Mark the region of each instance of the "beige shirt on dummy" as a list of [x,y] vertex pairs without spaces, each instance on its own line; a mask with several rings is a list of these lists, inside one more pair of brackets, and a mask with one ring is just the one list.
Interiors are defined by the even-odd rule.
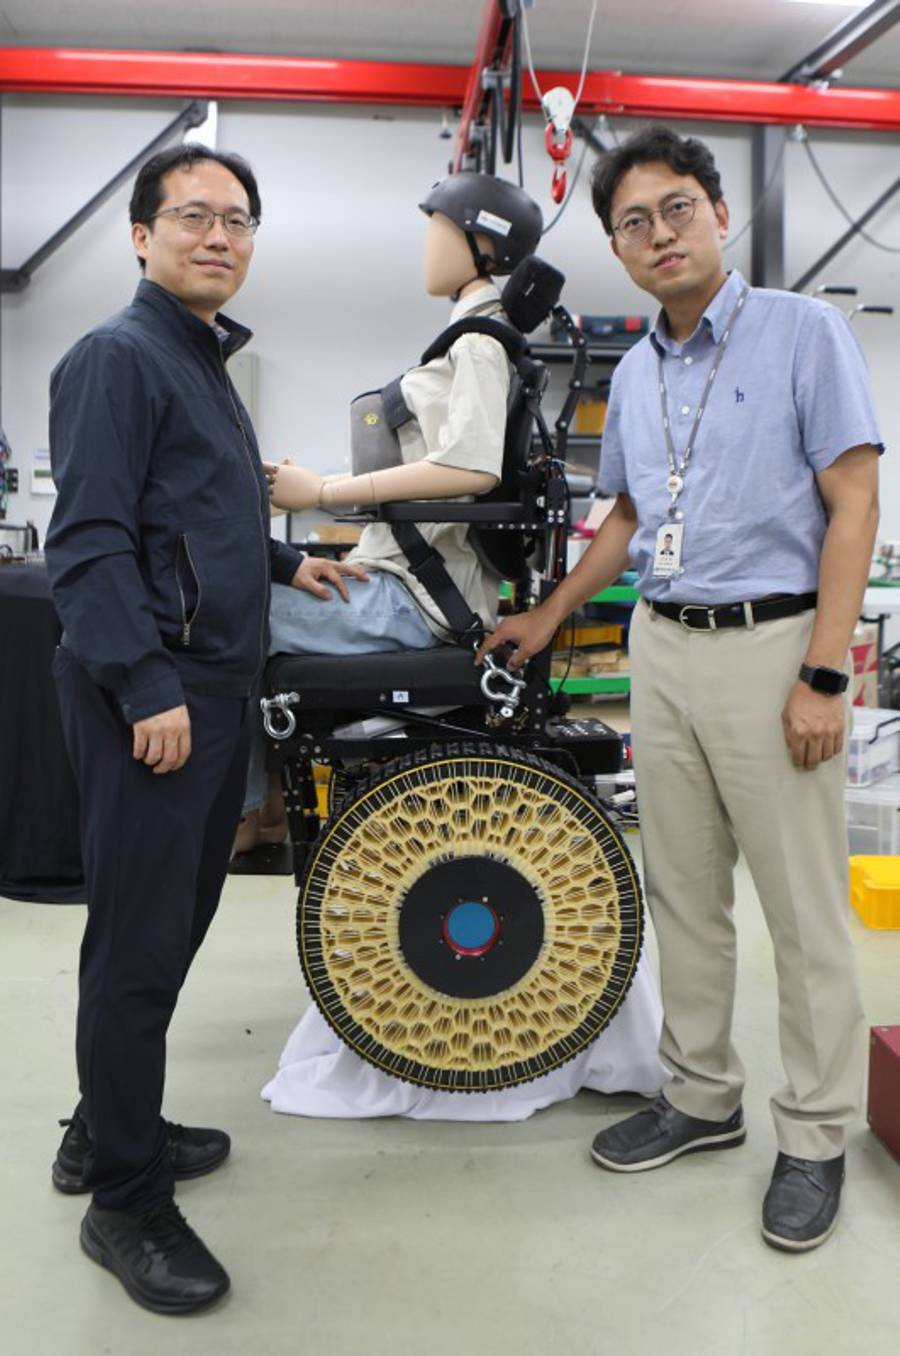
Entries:
[[[414,417],[398,430],[404,464],[427,459],[450,467],[501,475],[511,369],[504,349],[497,341],[483,334],[463,334],[444,356],[406,372],[401,381],[402,394]],[[449,574],[471,608],[480,615],[486,625],[493,625],[498,609],[498,578],[485,570],[468,541],[467,523],[420,523],[419,528],[427,542],[440,552]],[[433,632],[444,640],[452,639],[441,622],[445,620],[437,604],[409,571],[407,560],[387,524],[377,523],[367,526],[349,559],[363,567],[388,571],[402,579]],[[448,324],[471,316],[505,318],[496,288],[491,284],[468,295],[454,306]],[[452,502],[471,502],[471,495]]]

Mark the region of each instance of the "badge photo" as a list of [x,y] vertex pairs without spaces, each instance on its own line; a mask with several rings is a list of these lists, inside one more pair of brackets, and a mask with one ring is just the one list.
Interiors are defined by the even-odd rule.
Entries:
[[684,527],[683,523],[666,520],[658,530],[656,537],[654,557],[653,576],[658,578],[670,577],[680,570]]

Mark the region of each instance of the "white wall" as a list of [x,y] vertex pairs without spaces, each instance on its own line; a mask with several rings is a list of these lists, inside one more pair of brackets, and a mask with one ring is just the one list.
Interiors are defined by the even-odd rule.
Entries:
[[[254,346],[259,355],[258,430],[262,447],[273,458],[291,455],[325,471],[346,465],[347,401],[359,391],[387,380],[410,363],[445,322],[447,303],[425,297],[419,281],[424,219],[415,206],[430,184],[444,172],[453,142],[438,139],[440,116],[430,111],[235,103],[220,110],[219,145],[244,153],[258,173],[264,208],[250,279],[229,310],[256,331]],[[31,449],[47,446],[47,380],[54,363],[79,335],[127,302],[138,279],[127,232],[127,186],[41,268],[24,294],[2,297],[2,422],[12,446],[23,490],[9,503],[12,521],[35,520],[43,537],[53,500],[30,497]],[[2,264],[16,267],[171,118],[179,106],[170,102],[5,96],[2,117]],[[900,538],[900,381],[900,255],[887,255],[856,241],[819,281],[858,285],[861,299],[896,306],[895,318],[862,318],[855,323],[869,361],[889,456],[883,460],[883,535]],[[565,298],[572,311],[611,313],[651,309],[613,258],[590,205],[586,172],[566,213],[544,242],[542,253],[569,275]],[[826,172],[851,210],[862,211],[897,176],[899,138],[882,134],[816,133],[815,144]],[[787,272],[789,284],[842,233],[844,223],[814,178],[802,148],[790,143],[786,153]],[[750,148],[746,128],[708,125],[689,129],[709,141],[719,163],[736,228],[750,213]],[[526,184],[551,218],[550,169],[538,123],[526,126]],[[870,227],[877,236],[900,246],[900,194]],[[749,272],[749,234],[726,257]]]

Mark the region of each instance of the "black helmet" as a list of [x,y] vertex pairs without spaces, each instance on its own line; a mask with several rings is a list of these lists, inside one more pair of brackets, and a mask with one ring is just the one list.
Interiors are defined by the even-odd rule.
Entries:
[[[510,273],[523,258],[534,252],[541,236],[543,221],[540,207],[518,186],[489,174],[467,170],[448,176],[437,182],[419,206],[429,216],[436,211],[441,212],[465,232],[480,276],[490,272],[501,275]],[[476,233],[487,235],[495,244],[495,260],[486,259],[478,248],[475,238]]]

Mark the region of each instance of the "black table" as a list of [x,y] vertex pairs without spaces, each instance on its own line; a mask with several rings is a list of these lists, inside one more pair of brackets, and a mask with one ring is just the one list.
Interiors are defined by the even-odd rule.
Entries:
[[61,629],[49,595],[44,564],[0,565],[0,895],[16,899],[49,902],[77,902],[85,899],[79,844],[77,791],[65,751],[55,689],[50,667]]

